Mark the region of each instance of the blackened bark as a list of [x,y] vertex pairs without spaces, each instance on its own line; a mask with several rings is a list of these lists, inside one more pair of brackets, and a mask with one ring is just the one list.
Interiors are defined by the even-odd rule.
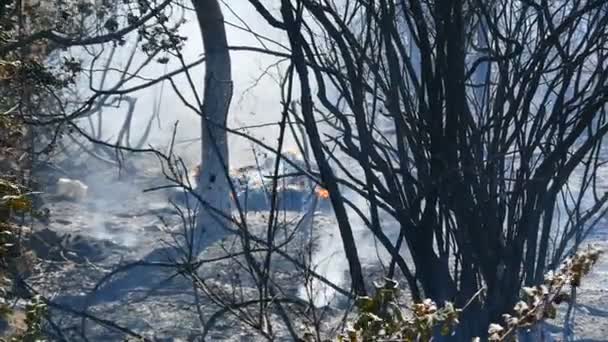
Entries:
[[281,0],[281,12],[286,22],[290,43],[293,49],[292,54],[292,59],[300,79],[302,98],[302,113],[306,130],[309,137],[311,148],[319,169],[324,187],[330,192],[330,199],[336,215],[345,253],[348,261],[353,290],[356,294],[361,296],[366,294],[365,286],[360,262],[352,230],[334,173],[325,157],[321,144],[321,140],[314,116],[311,90],[308,77],[308,72],[303,53],[300,31],[300,25],[293,13],[293,9],[289,1]]

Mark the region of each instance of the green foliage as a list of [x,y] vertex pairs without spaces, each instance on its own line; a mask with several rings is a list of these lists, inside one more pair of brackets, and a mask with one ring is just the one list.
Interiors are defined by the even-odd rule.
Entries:
[[[459,323],[459,316],[463,309],[456,308],[453,303],[447,302],[440,308],[430,299],[417,303],[408,311],[398,302],[399,296],[398,283],[388,278],[383,286],[376,286],[374,297],[361,297],[357,299],[358,317],[346,334],[339,336],[338,342],[381,341],[401,341],[406,342],[431,341],[437,330],[444,336],[451,334]],[[582,277],[588,274],[603,252],[591,247],[567,259],[556,272],[548,272],[542,285],[522,288],[521,300],[514,306],[512,313],[502,315],[503,324],[491,323],[488,328],[488,342],[517,342],[517,330],[528,329],[547,319],[555,319],[558,305],[569,300],[569,296],[564,290],[565,286],[579,287]],[[474,341],[481,341],[478,337]]]
[[[41,297],[34,297],[26,306],[24,315],[19,309],[15,309],[9,302],[15,300],[14,285],[14,280],[16,276],[22,277],[26,274],[31,272],[35,259],[34,253],[25,249],[24,242],[28,237],[28,230],[14,222],[15,215],[32,213],[33,206],[26,188],[20,184],[16,178],[0,174],[0,319],[8,322],[12,332],[11,336],[4,336],[0,341],[21,342],[42,341],[41,323],[47,309]],[[0,115],[0,126],[3,130],[0,139],[0,150],[7,159],[16,159],[16,155],[10,153],[11,149],[18,145],[20,140],[24,138],[24,129],[22,124],[14,118],[6,115]],[[0,66],[14,65],[5,63]],[[17,162],[13,165],[17,167]]]
[[514,307],[512,313],[503,315],[503,324],[492,323],[488,330],[489,340],[494,342],[511,341],[517,341],[516,332],[520,329],[527,329],[547,319],[555,319],[557,311],[557,305],[569,301],[569,294],[563,290],[565,286],[576,287],[580,286],[581,278],[588,274],[603,252],[590,247],[585,250],[577,252],[574,256],[567,258],[556,272],[551,271],[545,277],[543,284],[532,287],[526,287],[522,288],[521,300]]
[[[26,235],[20,226],[12,223],[13,214],[31,210],[31,202],[16,184],[0,179],[0,319],[7,321],[14,321],[14,317],[18,316],[18,312],[7,303],[15,297],[12,290],[14,277],[17,273],[21,275],[30,271],[33,264],[34,254],[24,250],[22,243]],[[11,327],[17,332],[8,340],[12,342],[25,341],[38,341],[42,311],[42,306],[39,298],[35,298],[26,308],[25,333],[16,326]]]
[[398,283],[388,278],[383,286],[376,285],[376,290],[373,297],[360,297],[357,301],[357,306],[359,310],[359,317],[347,334],[339,337],[339,342],[374,341],[379,340],[420,341],[430,341],[436,328],[440,329],[441,334],[448,335],[452,332],[454,327],[459,323],[459,316],[462,310],[455,307],[453,303],[447,302],[440,308],[430,299],[414,304],[409,313],[403,310],[398,302],[399,296]]
[[42,321],[47,312],[47,307],[42,297],[36,296],[26,305],[26,314],[24,322],[25,327],[25,331],[16,334],[10,337],[9,342],[34,342],[45,341],[42,326]]

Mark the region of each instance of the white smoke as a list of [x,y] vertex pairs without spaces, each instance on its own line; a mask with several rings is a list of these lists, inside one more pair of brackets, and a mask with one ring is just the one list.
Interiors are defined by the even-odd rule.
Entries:
[[[337,224],[333,223],[326,225],[315,227],[315,234],[318,239],[318,244],[312,256],[311,263],[315,271],[328,280],[344,289],[348,290],[350,285],[348,273],[349,267]],[[355,241],[357,245],[357,251],[363,268],[368,265],[376,266],[381,262],[386,262],[391,259],[389,254],[375,239],[373,235],[356,211],[347,206],[347,212]],[[311,283],[301,287],[298,294],[302,298],[307,300],[312,299],[314,304],[319,307],[337,303],[344,299],[335,289],[316,279],[312,279]],[[349,192],[343,193],[355,206],[365,214],[369,212],[368,203],[362,196]],[[381,223],[387,234],[392,240],[396,240],[397,229],[395,224],[386,219],[382,219]],[[388,215],[381,213],[381,217],[384,218]],[[380,279],[367,279],[371,281]]]
[[[231,53],[234,94],[229,114],[228,125],[233,128],[256,125],[261,127],[248,129],[247,133],[274,147],[278,137],[278,125],[268,125],[279,121],[282,108],[280,95],[279,76],[285,71],[288,61],[284,60],[282,65],[277,57],[259,53],[236,50]],[[184,159],[188,167],[199,163],[200,159],[200,119],[183,101],[169,82],[166,81],[127,95],[137,99],[131,130],[131,142],[137,141],[145,130],[152,115],[158,109],[147,143],[164,151],[172,136],[175,122],[179,122],[177,127],[175,153]],[[271,28],[247,1],[233,1],[223,10],[226,22],[229,46],[255,46],[288,53],[271,40],[287,45],[287,38],[284,33]],[[318,244],[311,261],[318,272],[339,286],[348,287],[347,277],[348,267],[338,229],[334,223],[317,228]],[[133,237],[130,233],[107,230],[104,219],[105,214],[113,209],[112,205],[125,200],[125,192],[141,192],[142,188],[135,185],[126,188],[111,178],[92,176],[84,181],[97,190],[96,195],[105,198],[95,202],[99,220],[96,224],[99,237],[118,239],[124,244],[132,243]],[[348,211],[362,263],[377,263],[379,253],[385,253],[381,246],[378,250],[376,244],[368,229],[353,210]],[[188,21],[181,27],[180,34],[189,38],[182,52],[186,65],[200,59],[204,51],[199,27],[193,12],[187,12],[185,17]],[[126,116],[127,106],[126,101],[119,101],[112,107],[103,109],[101,140],[114,142]],[[251,143],[245,139],[230,135],[230,163],[233,168],[254,164]],[[133,79],[125,87],[133,87],[182,67],[178,60],[171,57],[168,64],[151,63],[140,70],[140,78]],[[125,46],[119,47],[109,65],[113,70],[107,76],[105,88],[110,88],[119,78],[132,49],[133,40],[129,40]],[[196,97],[186,75],[173,76],[174,86],[190,104],[195,104]],[[312,286],[316,302],[320,304],[334,301],[336,297],[335,291],[317,281],[313,281]],[[192,68],[189,72],[199,98],[203,94],[204,64]],[[68,53],[83,60],[86,70],[91,59],[90,54],[78,49],[73,49]],[[97,59],[96,68],[102,69],[110,55],[110,49],[106,46]],[[368,204],[361,196],[349,195],[351,201],[364,211]],[[140,49],[136,54],[131,71],[135,69],[147,58]],[[84,99],[88,95],[89,79],[82,80],[81,93]],[[92,85],[97,88],[102,75],[96,71],[92,76]],[[293,139],[288,133],[284,149],[294,148]],[[81,127],[88,128],[89,120],[81,120]],[[94,116],[91,121],[97,125],[98,116]],[[306,290],[301,288],[300,295],[305,296]]]

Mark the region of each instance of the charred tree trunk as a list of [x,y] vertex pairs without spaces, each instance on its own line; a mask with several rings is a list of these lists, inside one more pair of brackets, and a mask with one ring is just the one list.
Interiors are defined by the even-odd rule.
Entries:
[[[505,1],[490,2],[458,0],[344,1],[344,6],[307,0],[282,0],[282,23],[257,0],[249,0],[271,26],[287,31],[300,78],[307,83],[310,76],[315,82],[302,87],[308,133],[324,183],[336,183],[362,196],[371,205],[357,212],[378,241],[386,241],[385,225],[377,223],[377,211],[386,212],[402,226],[396,242],[383,243],[393,260],[387,276],[391,277],[401,270],[413,292],[441,303],[447,299],[462,307],[483,286],[488,300],[470,303],[455,334],[444,339],[469,342],[472,336],[486,337],[488,322],[501,322],[501,314],[509,312],[517,301],[522,284],[539,284],[547,266],[554,238],[560,239],[555,255],[564,256],[564,247],[590,216],[583,214],[583,195],[596,191],[589,181],[574,186],[581,193],[567,211],[568,221],[562,228],[553,224],[560,197],[571,192],[567,179],[583,166],[591,179],[596,179],[601,161],[595,153],[608,133],[605,109],[607,98],[606,79],[605,53],[597,53],[606,43],[608,20],[604,1],[564,1],[573,5],[563,12],[550,2],[535,5]],[[330,147],[316,134],[313,113],[325,118],[337,132],[329,141],[340,149],[340,157],[332,155]],[[389,137],[371,133],[379,130],[376,121],[394,127]],[[413,261],[397,262],[405,246]],[[607,198],[594,197],[594,208],[608,205]],[[342,216],[341,231],[349,232],[348,216]],[[344,246],[352,246],[350,234],[342,234]],[[332,202],[340,197],[337,186],[332,192]],[[359,268],[351,268],[353,283],[358,276]],[[315,30],[307,31],[309,21],[314,23]],[[597,32],[579,35],[575,32]]]
[[231,77],[231,62],[227,42],[224,20],[218,0],[193,0],[194,5],[202,35],[206,60],[204,95],[202,106],[201,132],[202,138],[202,166],[197,190],[203,201],[198,209],[196,227],[191,237],[192,246],[195,254],[226,235],[225,226],[229,223],[227,219],[230,215],[229,183],[228,174],[229,157],[226,124],[233,88]]
[[366,295],[365,283],[353,232],[336,178],[324,154],[320,136],[313,114],[313,108],[312,95],[308,72],[305,62],[299,27],[301,18],[294,16],[293,9],[289,1],[281,1],[281,12],[288,26],[287,32],[293,51],[293,62],[299,77],[302,95],[302,112],[307,133],[309,137],[312,151],[319,168],[323,186],[329,191],[331,203],[334,209],[345,253],[349,267],[352,288],[355,294],[361,296]]

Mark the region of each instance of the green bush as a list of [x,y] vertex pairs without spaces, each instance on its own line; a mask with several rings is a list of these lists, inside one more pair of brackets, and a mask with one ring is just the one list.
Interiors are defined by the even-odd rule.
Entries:
[[[383,286],[376,285],[375,294],[371,297],[361,297],[357,299],[358,316],[347,333],[338,337],[338,342],[379,341],[400,341],[404,342],[431,341],[438,330],[443,335],[450,335],[459,323],[459,317],[464,308],[456,308],[453,303],[447,302],[441,307],[428,298],[421,303],[416,303],[408,310],[398,303],[399,291],[397,282],[387,279]],[[528,329],[547,319],[555,318],[558,304],[570,301],[566,287],[578,287],[583,277],[587,275],[600,256],[602,251],[592,248],[588,248],[565,260],[557,271],[548,272],[543,283],[534,287],[526,287],[522,289],[521,300],[516,304],[511,313],[504,313],[502,324],[494,323],[488,327],[488,340],[494,342],[517,341],[517,332],[521,329]],[[476,300],[482,289],[469,302]]]

